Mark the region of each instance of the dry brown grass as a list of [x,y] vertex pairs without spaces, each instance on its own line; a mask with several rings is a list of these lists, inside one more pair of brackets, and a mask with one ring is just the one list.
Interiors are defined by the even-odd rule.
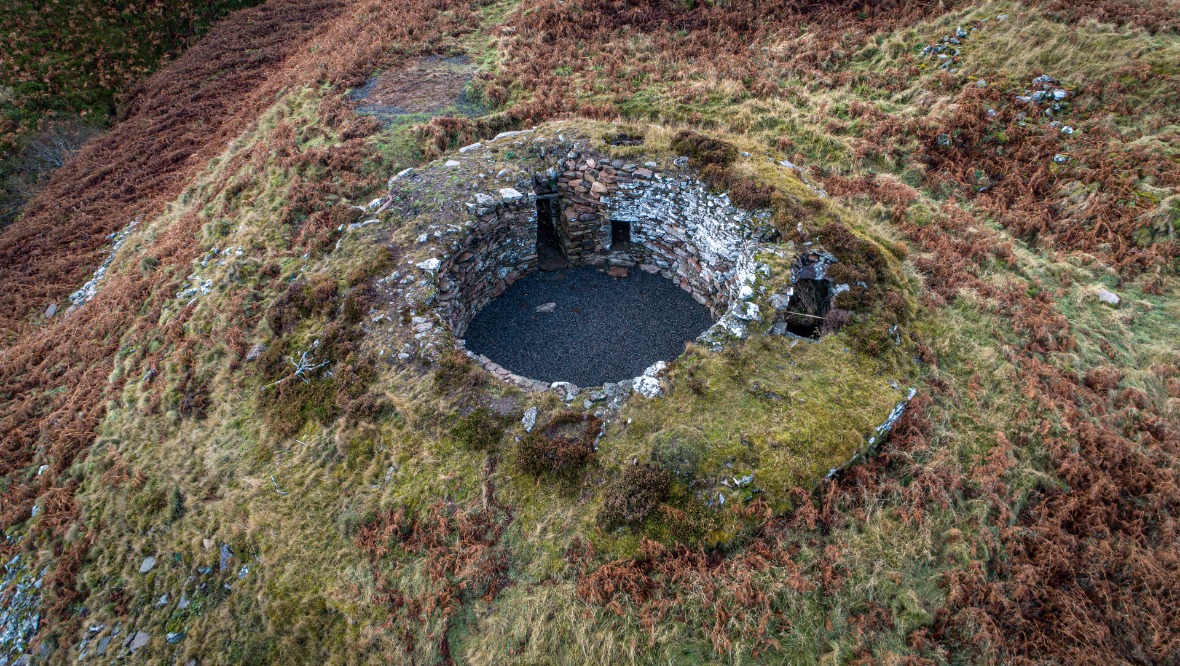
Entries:
[[[1134,139],[1106,131],[1097,117],[1065,169],[1046,166],[1061,141],[1041,128],[1017,128],[999,84],[984,89],[949,74],[923,78],[930,114],[891,114],[867,102],[831,110],[823,130],[853,146],[854,163],[820,176],[829,193],[852,200],[869,199],[913,249],[908,262],[927,281],[917,327],[970,308],[986,323],[986,354],[971,355],[919,331],[913,339],[927,372],[922,392],[879,455],[810,493],[795,491],[789,515],[771,516],[760,501],[732,510],[749,529],[731,552],[646,542],[638,556],[602,562],[589,543],[569,553],[581,598],[600,613],[637,620],[655,636],[662,623],[692,625],[717,653],[777,655],[793,628],[779,601],[812,592],[834,602],[816,616],[840,622],[855,660],[890,659],[879,646],[898,639],[901,615],[873,599],[850,608],[834,606],[858,584],[854,543],[880,515],[930,538],[945,522],[945,609],[900,638],[909,653],[983,661],[1171,663],[1180,656],[1180,563],[1176,557],[1180,440],[1174,420],[1180,392],[1178,359],[1155,359],[1151,372],[1119,367],[1128,357],[1077,322],[1058,277],[1044,277],[1010,230],[1046,254],[1097,257],[1128,278],[1155,269],[1160,292],[1169,284],[1164,265],[1176,257],[1175,241],[1127,242],[1144,229],[1151,202],[1135,194],[1135,178],[1178,187],[1175,165],[1163,154],[1105,149]],[[51,577],[51,623],[67,623],[78,591],[74,577],[94,533],[67,538],[78,512],[66,470],[87,451],[108,400],[126,380],[108,381],[119,342],[161,340],[176,347],[144,358],[148,366],[190,354],[201,342],[184,330],[194,311],[185,306],[160,328],[161,308],[178,286],[165,268],[185,275],[204,219],[195,213],[182,216],[149,247],[159,269],[113,272],[95,301],[62,321],[37,329],[26,315],[75,287],[96,265],[103,239],[135,213],[151,217],[288,86],[357,84],[376,65],[444,50],[475,25],[480,4],[421,0],[392,6],[367,0],[304,4],[276,1],[241,15],[140,90],[126,121],[61,171],[22,222],[5,235],[0,301],[6,345],[0,364],[0,473],[14,480],[3,494],[3,526],[20,525],[40,505],[37,539],[60,557]],[[809,84],[898,92],[914,84],[919,65],[906,53],[891,68],[865,74],[842,66],[879,33],[911,26],[943,8],[905,3],[649,3],[531,0],[515,18],[509,60],[489,82],[488,97],[514,101],[510,113],[521,122],[574,112],[603,118],[619,115],[636,92],[657,87],[689,108],[704,108],[712,90],[702,79],[722,79],[728,98],[788,96],[779,79],[797,76]],[[489,486],[484,498],[456,505],[442,500],[416,512],[399,504],[365,527],[356,543],[368,554],[381,601],[406,652],[449,658],[451,622],[477,599],[499,598],[509,569],[505,527],[512,517]],[[337,223],[329,196],[362,189],[368,180],[353,170],[370,125],[354,121],[338,99],[317,108],[318,122],[343,136],[343,145],[294,156],[297,127],[278,126],[256,145],[232,151],[231,167],[285,158],[304,167],[281,221],[299,227],[291,253],[323,252]],[[1131,91],[1114,80],[1077,92],[1078,107],[1125,117],[1142,107]],[[421,131],[437,153],[490,129],[472,121],[439,121]],[[1072,20],[1115,16],[1115,3],[1049,4]],[[1158,5],[1139,5],[1130,19],[1162,32],[1176,26]],[[843,267],[868,285],[881,281],[874,256]],[[135,487],[140,472],[113,458],[110,483]],[[312,288],[286,305],[311,312],[331,294]],[[1073,180],[1092,188],[1083,205],[1070,206],[1060,189]],[[883,155],[909,178],[876,175],[863,162]],[[231,208],[242,183],[215,181],[216,199]],[[829,228],[825,241],[860,255],[865,248]],[[561,441],[585,462],[588,429]],[[237,353],[245,349],[245,318],[226,337]],[[465,363],[451,367],[464,389],[478,388]],[[1163,95],[1150,110],[1166,121],[1174,98]],[[536,470],[551,468],[556,457],[540,449]],[[1009,128],[1002,154],[991,121]],[[664,519],[675,526],[687,517],[668,506]],[[581,57],[592,46],[609,54],[603,60]],[[1175,74],[1128,71],[1127,76],[1171,78]],[[257,46],[252,60],[241,55],[242,42]],[[777,143],[785,151],[803,142],[789,137]],[[42,461],[51,468],[39,477],[29,473]],[[987,106],[998,107],[998,120],[985,121]],[[288,329],[281,311],[273,327]],[[981,171],[990,185],[978,192]]]
[[[36,529],[59,549],[77,514],[67,499],[74,489],[64,472],[87,452],[110,395],[120,392],[123,379],[109,384],[112,362],[122,340],[162,339],[168,343],[197,344],[183,331],[193,305],[184,308],[158,329],[162,306],[180,287],[172,273],[186,275],[197,251],[203,220],[193,211],[154,237],[148,253],[160,262],[154,271],[125,270],[108,274],[96,299],[64,319],[37,327],[25,316],[75,289],[99,263],[106,236],[134,219],[155,216],[238,135],[251,126],[284,88],[326,84],[353,85],[380,63],[395,62],[406,53],[388,51],[384,44],[411,44],[411,53],[430,52],[468,30],[476,15],[470,10],[434,17],[435,2],[418,2],[390,8],[370,0],[307,2],[276,1],[236,14],[233,21],[219,25],[197,47],[135,89],[124,120],[65,165],[30,204],[23,219],[6,230],[0,252],[0,334],[5,343],[0,361],[0,423],[6,428],[0,444],[0,474],[18,480],[5,488],[0,519],[5,528],[27,521],[35,504],[42,506]],[[295,157],[309,168],[335,170],[332,180],[295,184],[292,212],[307,215],[309,231],[293,250],[314,249],[331,217],[324,190],[372,185],[358,171],[363,138],[375,128],[352,115],[339,98],[332,98],[318,109],[320,126],[343,135],[346,145]],[[280,126],[267,142],[234,153],[224,173],[236,174],[243,165],[264,162],[297,138]],[[236,182],[216,182],[209,199],[233,200]],[[64,571],[54,584],[55,598],[72,599],[71,577]],[[56,621],[77,622],[67,603],[52,602]],[[51,469],[40,476],[24,475],[24,471],[45,462]]]

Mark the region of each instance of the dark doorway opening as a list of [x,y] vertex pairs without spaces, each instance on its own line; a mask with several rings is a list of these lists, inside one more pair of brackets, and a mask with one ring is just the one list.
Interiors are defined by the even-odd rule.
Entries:
[[611,238],[612,248],[624,248],[631,243],[631,222],[611,220]]
[[825,317],[829,312],[833,296],[831,282],[826,279],[797,279],[793,294],[789,301],[785,320],[788,332],[803,337],[818,338],[822,332]]
[[537,237],[536,248],[539,269],[546,271],[566,268],[567,262],[556,228],[557,217],[559,213],[558,197],[554,196],[537,198]]

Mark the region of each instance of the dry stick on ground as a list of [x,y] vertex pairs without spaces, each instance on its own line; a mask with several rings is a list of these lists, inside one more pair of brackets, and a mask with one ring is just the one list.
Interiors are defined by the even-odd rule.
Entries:
[[261,388],[260,391],[264,391],[268,388],[274,387],[284,383],[293,378],[298,378],[308,384],[307,374],[329,364],[330,360],[325,360],[317,364],[310,349],[302,353],[298,361],[296,361],[293,355],[287,359],[296,368],[291,374]]

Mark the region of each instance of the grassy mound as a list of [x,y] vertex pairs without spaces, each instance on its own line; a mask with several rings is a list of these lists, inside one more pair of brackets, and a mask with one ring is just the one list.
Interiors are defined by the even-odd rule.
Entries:
[[[63,167],[0,240],[0,485],[7,554],[21,582],[39,578],[37,643],[62,664],[144,632],[136,659],[209,663],[520,663],[1175,662],[1180,654],[1176,553],[1180,393],[1176,147],[1178,50],[1175,3],[882,3],[841,4],[652,2],[626,7],[600,1],[271,3],[234,15],[145,85],[124,119]],[[497,142],[477,169],[457,169],[378,214],[369,205],[407,165],[438,175],[456,147],[569,114],[535,133],[573,135],[612,156],[666,163],[684,155],[713,188],[769,213],[782,236],[758,300],[783,287],[793,257],[808,247],[836,254],[833,278],[847,285],[818,343],[758,334],[718,352],[693,345],[668,369],[664,395],[597,416],[550,394],[522,394],[457,355],[405,353],[417,313],[390,287],[423,233],[447,229],[441,211],[505,168],[522,168],[533,156]],[[446,53],[471,63],[470,96],[491,108],[484,117],[415,117],[383,126],[353,112],[346,92],[379,70]],[[46,319],[105,259],[109,235],[135,220],[87,305]],[[911,386],[918,391],[885,440],[876,433]],[[518,420],[533,406],[539,415],[531,433]]]

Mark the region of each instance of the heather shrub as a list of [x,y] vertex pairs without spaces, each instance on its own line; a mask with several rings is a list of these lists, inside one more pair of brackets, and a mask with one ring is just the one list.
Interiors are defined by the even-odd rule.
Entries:
[[265,318],[270,328],[275,335],[281,335],[293,328],[296,321],[310,312],[305,298],[306,284],[305,280],[297,280],[289,285],[280,295],[266,313]]
[[825,249],[839,259],[839,263],[830,267],[828,273],[835,282],[853,285],[861,281],[869,286],[877,284],[885,276],[886,260],[880,250],[871,243],[856,236],[843,223],[831,222],[820,229],[817,234]]
[[730,198],[734,205],[749,210],[761,209],[771,207],[776,189],[770,185],[762,185],[749,178],[733,178],[727,188]]
[[280,336],[292,330],[300,320],[315,316],[326,316],[332,314],[339,301],[339,293],[335,280],[324,274],[307,280],[295,280],[280,295],[266,313],[266,320],[273,333]]
[[550,476],[571,479],[594,457],[594,443],[601,426],[601,421],[591,416],[585,416],[572,412],[564,412],[556,417],[543,428],[537,428],[523,438],[518,445],[516,453],[516,463],[523,471],[538,476]]
[[676,134],[671,143],[671,148],[676,152],[689,158],[691,164],[699,169],[710,165],[726,167],[732,164],[738,158],[738,151],[732,144],[689,130],[682,130]]
[[689,157],[690,164],[700,170],[701,179],[716,191],[727,191],[734,205],[747,209],[758,209],[771,207],[777,189],[772,186],[761,184],[749,176],[738,175],[732,167],[738,155],[736,147],[729,143],[687,130],[682,130],[673,139],[671,146],[674,151]]
[[598,518],[600,524],[609,529],[620,525],[640,523],[655,511],[670,491],[671,474],[653,464],[628,466],[612,487],[607,491]]
[[368,286],[361,286],[353,289],[348,293],[344,300],[342,307],[342,318],[345,323],[350,325],[359,323],[365,316],[368,312],[373,294],[372,288]]
[[846,326],[851,319],[851,312],[840,308],[833,308],[824,316],[823,327],[823,333],[826,334],[837,332]]
[[462,352],[454,350],[439,359],[433,382],[435,390],[441,395],[454,394],[459,393],[482,386],[486,383],[486,376],[483,370]]

